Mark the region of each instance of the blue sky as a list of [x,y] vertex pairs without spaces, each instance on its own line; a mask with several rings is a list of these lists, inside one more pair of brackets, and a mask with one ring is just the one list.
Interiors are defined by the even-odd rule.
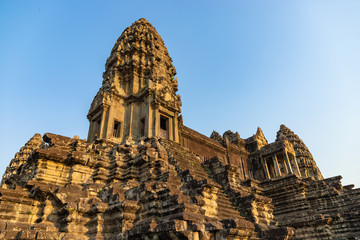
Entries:
[[92,100],[101,85],[105,62],[116,40],[124,29],[143,16],[152,23],[164,40],[178,73],[179,93],[182,97],[184,124],[208,136],[214,129],[222,134],[226,130],[238,131],[241,137],[246,138],[254,134],[260,125],[269,142],[274,141],[280,124],[284,124],[301,137],[312,153],[325,178],[342,174],[344,184],[353,184],[360,186],[360,163],[358,140],[360,133],[360,1],[256,1],[235,1],[0,1],[0,130],[2,134],[0,141],[0,170],[2,174],[15,153],[36,133],[50,132],[71,137],[77,135],[86,139],[88,128],[86,116]]

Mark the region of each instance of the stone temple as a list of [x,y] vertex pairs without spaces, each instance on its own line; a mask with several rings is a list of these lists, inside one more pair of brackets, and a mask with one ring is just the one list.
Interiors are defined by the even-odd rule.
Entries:
[[87,117],[90,123],[87,141],[49,133],[34,135],[20,150],[11,161],[3,176],[0,191],[0,239],[143,239],[147,240],[174,239],[212,240],[231,239],[360,239],[360,190],[351,185],[342,187],[341,176],[324,179],[308,148],[296,134],[284,125],[280,126],[275,142],[269,143],[260,128],[250,138],[241,138],[237,132],[227,131],[221,135],[214,131],[209,138],[183,125],[181,113],[181,100],[177,92],[176,71],[162,39],[153,26],[146,19],[140,19],[125,30],[116,42],[106,63],[101,87],[92,102]]

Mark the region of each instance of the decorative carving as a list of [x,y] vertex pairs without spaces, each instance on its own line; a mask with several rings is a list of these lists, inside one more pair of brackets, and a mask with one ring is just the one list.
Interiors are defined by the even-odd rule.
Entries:
[[[78,136],[71,138],[49,133],[42,136],[36,133],[16,155],[5,172],[0,190],[0,239],[207,239],[283,239],[349,239],[360,239],[360,191],[352,186],[341,186],[341,176],[323,179],[310,152],[301,139],[285,126],[281,126],[275,142],[269,144],[261,129],[248,139],[241,139],[238,132],[226,131],[222,136],[214,130],[209,138],[183,125],[180,96],[176,95],[177,85],[176,73],[163,42],[153,26],[143,18],[124,31],[116,43],[107,61],[102,86],[92,102],[88,117],[91,122],[92,141],[80,140]],[[179,129],[180,141],[162,138],[155,134],[159,126],[164,132],[172,125],[176,126],[169,133]],[[116,141],[111,137],[121,124],[127,125],[113,137],[123,136],[124,142]],[[297,160],[301,163],[302,177],[298,173]],[[111,127],[101,129],[99,125]]]
[[324,179],[320,171],[317,166],[315,161],[312,155],[307,147],[304,143],[297,135],[284,125],[281,125],[279,130],[277,134],[277,138],[276,141],[278,141],[285,138],[291,142],[294,148],[296,154],[296,158],[298,162],[300,172],[303,177],[313,177],[318,180]]
[[[178,87],[177,78],[175,78],[176,72],[164,43],[154,27],[145,19],[139,19],[126,29],[117,40],[105,65],[105,70],[103,77],[102,85],[92,103],[88,115],[90,122],[89,134],[88,140],[93,142],[96,131],[101,133],[100,138],[114,138],[110,133],[114,119],[124,122],[122,138],[112,140],[121,142],[127,139],[139,140],[144,135],[144,131],[132,131],[132,129],[144,128],[144,126],[138,126],[141,119],[152,114],[147,106],[151,106],[153,110],[161,107],[175,116],[181,112],[181,100],[180,96],[176,94]],[[159,132],[156,128],[156,124],[152,118],[145,121],[152,127],[145,132],[149,136],[154,136]],[[99,112],[103,112],[101,118],[106,119],[99,132],[95,118]],[[177,128],[172,130],[173,134],[172,138],[178,138],[179,134]],[[101,111],[104,105],[110,106],[109,112]],[[131,103],[141,103],[133,105]]]

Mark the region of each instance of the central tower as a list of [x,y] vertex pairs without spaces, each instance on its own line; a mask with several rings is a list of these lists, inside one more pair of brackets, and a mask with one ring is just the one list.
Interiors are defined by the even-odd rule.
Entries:
[[106,63],[104,72],[102,85],[92,103],[87,117],[90,122],[88,137],[88,141],[93,141],[96,139],[109,139],[116,142],[136,141],[143,137],[160,137],[179,142],[178,116],[181,111],[181,103],[180,96],[176,94],[178,87],[175,68],[162,39],[155,29],[147,20],[142,18],[134,23],[124,31],[116,42]]

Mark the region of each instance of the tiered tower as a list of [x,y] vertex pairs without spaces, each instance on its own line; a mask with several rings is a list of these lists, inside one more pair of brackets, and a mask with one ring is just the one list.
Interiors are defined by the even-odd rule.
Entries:
[[252,137],[245,139],[241,138],[239,133],[228,130],[222,135],[214,131],[210,138],[184,125],[179,117],[181,104],[180,97],[176,95],[177,87],[176,73],[163,42],[153,26],[143,18],[124,31],[116,43],[107,61],[103,84],[93,101],[88,116],[90,123],[88,141],[49,133],[43,135],[37,134],[17,153],[4,174],[0,189],[0,239],[132,239],[136,240],[151,239],[217,240],[222,239],[282,240],[297,239],[360,239],[360,189],[353,189],[354,185],[342,186],[340,176],[324,179],[309,150],[298,136],[284,125],[280,127],[275,142],[268,143],[260,127]]
[[176,94],[178,87],[175,68],[162,39],[155,29],[147,20],[142,18],[134,23],[124,31],[116,42],[106,63],[103,78],[102,86],[99,90],[92,103],[89,112],[87,116],[90,122],[88,137],[88,141],[92,141],[96,139],[109,139],[116,142],[136,141],[143,137],[160,137],[179,142],[178,116],[181,111],[181,103],[180,96]]
[[320,170],[317,166],[315,161],[311,153],[307,147],[301,139],[292,131],[284,125],[283,124],[280,126],[280,130],[277,133],[277,140],[283,137],[284,137],[292,143],[296,154],[296,158],[298,162],[300,173],[301,171],[301,177],[305,178],[310,177],[312,177],[318,180],[322,180],[324,178],[323,177]]

